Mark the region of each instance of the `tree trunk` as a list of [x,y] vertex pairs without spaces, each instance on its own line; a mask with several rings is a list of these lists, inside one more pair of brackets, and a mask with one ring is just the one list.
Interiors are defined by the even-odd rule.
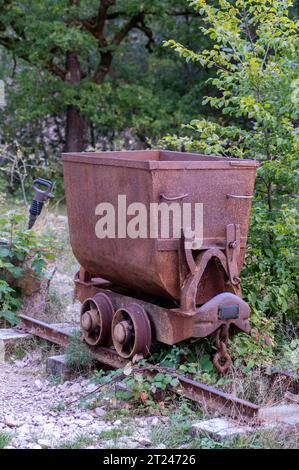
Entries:
[[85,146],[85,128],[86,126],[84,118],[76,106],[68,106],[67,110],[66,123],[65,152],[80,152],[84,150]]
[[[69,105],[67,109],[66,118],[65,144],[64,151],[67,152],[79,152],[84,150],[85,146],[85,137],[86,125],[85,120],[79,109],[76,105]],[[76,52],[67,52],[66,67],[67,71],[65,80],[73,87],[79,87],[80,85],[82,75]]]

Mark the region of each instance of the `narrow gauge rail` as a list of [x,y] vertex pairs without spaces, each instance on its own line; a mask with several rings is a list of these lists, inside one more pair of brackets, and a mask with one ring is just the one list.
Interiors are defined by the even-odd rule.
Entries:
[[[191,379],[183,375],[179,374],[173,369],[163,367],[149,364],[149,366],[141,368],[144,375],[151,376],[159,372],[164,371],[173,375],[179,380],[180,386],[173,391],[194,401],[199,403],[206,408],[215,410],[230,417],[239,421],[253,421],[258,418],[259,406],[251,402],[244,400],[205,384]],[[62,347],[66,347],[72,333],[71,328],[67,329],[52,325],[25,315],[19,315],[22,323],[17,327],[22,330],[49,341]],[[93,358],[100,363],[104,364],[116,369],[122,369],[129,361],[120,357],[114,349],[106,347],[94,347],[87,345],[92,354]]]

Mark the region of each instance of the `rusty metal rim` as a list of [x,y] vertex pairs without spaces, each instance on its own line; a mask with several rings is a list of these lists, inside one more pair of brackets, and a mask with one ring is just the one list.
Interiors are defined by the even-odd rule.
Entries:
[[[152,341],[151,328],[150,322],[148,316],[143,308],[136,303],[132,303],[125,308],[121,308],[116,311],[113,317],[111,330],[113,343],[116,350],[120,356],[126,359],[132,358],[136,354],[141,354],[146,358],[149,354]],[[114,333],[115,327],[119,324],[124,323],[124,319],[131,324],[131,339],[127,345],[129,346],[129,350],[125,348],[125,343],[120,343],[117,339]]]
[[[111,301],[107,295],[103,293],[98,293],[93,297],[86,299],[83,303],[81,307],[80,318],[81,327],[83,332],[84,337],[87,343],[92,346],[99,345],[105,346],[109,344],[111,340],[111,327],[112,319],[114,311]],[[96,317],[94,327],[96,327],[91,330],[87,330],[84,327],[84,321],[83,321],[85,313],[92,314],[94,310]]]
[[[179,374],[173,369],[169,369],[161,366],[149,365],[148,367],[141,369],[145,375],[150,375],[163,371],[173,375],[179,380],[180,385],[178,389],[173,389],[174,392],[199,403],[207,407],[228,415],[232,418],[244,421],[252,420],[258,416],[259,406],[251,402],[241,399],[200,382],[195,381],[189,378]],[[65,347],[71,334],[49,324],[25,315],[19,315],[23,324],[18,327],[24,329],[30,333],[59,345]],[[114,368],[123,368],[129,361],[120,357],[114,349],[102,347],[94,347],[88,346],[95,360],[108,365]]]
[[[70,163],[107,166],[111,166],[120,167],[120,162],[122,167],[131,168],[137,168],[149,171],[156,170],[185,170],[189,169],[206,171],[213,170],[224,170],[231,171],[232,167],[229,161],[157,161],[153,160],[143,161],[121,159],[109,158],[104,158],[100,161],[95,160],[93,156],[81,156],[67,155],[68,158],[64,157],[62,159],[66,164]],[[256,171],[257,166],[254,161],[249,161],[246,169],[249,170]],[[233,171],[244,170],[244,166],[235,166]]]

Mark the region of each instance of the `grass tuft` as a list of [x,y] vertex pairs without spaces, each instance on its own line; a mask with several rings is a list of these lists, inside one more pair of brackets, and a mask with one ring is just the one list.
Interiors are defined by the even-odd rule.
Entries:
[[12,438],[12,436],[11,434],[4,431],[1,431],[0,434],[0,449],[4,449],[7,445],[8,446]]

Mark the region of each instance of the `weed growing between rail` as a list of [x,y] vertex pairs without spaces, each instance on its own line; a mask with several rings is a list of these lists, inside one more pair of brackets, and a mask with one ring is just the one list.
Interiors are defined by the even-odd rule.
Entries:
[[68,366],[75,372],[80,373],[78,372],[83,372],[91,369],[93,362],[92,354],[91,353],[84,342],[81,341],[81,331],[74,333],[69,339],[67,346],[65,350],[66,361]]

